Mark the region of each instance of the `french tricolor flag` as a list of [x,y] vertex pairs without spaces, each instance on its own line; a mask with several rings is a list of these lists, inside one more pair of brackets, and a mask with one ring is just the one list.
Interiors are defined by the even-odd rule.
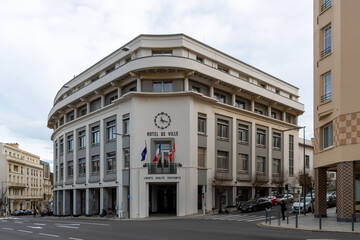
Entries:
[[153,162],[157,162],[159,158],[159,156],[161,153],[161,143],[160,143],[157,149],[155,156],[153,160]]

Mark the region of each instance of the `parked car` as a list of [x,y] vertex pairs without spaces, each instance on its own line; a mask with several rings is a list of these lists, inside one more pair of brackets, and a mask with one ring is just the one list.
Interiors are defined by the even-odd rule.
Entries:
[[[291,209],[293,213],[298,212],[299,212],[299,208],[300,208],[300,212],[304,213],[304,200],[305,199],[301,198],[300,202],[294,202]],[[306,197],[305,200],[306,200],[305,207],[305,211],[307,212],[311,212],[312,208],[312,201],[311,197]]]
[[45,216],[52,216],[53,214],[52,210],[50,209],[45,209],[41,211],[41,215],[42,217]]
[[327,206],[328,208],[333,207],[337,206],[336,205],[336,192],[331,192],[333,193],[327,194],[326,200]]
[[256,211],[263,210],[267,208],[271,208],[272,206],[272,204],[269,199],[265,198],[257,198],[248,201],[242,205],[241,210],[243,212],[251,212]]
[[32,215],[33,211],[29,209],[25,209],[27,210],[24,210],[24,215]]
[[21,210],[14,210],[11,214],[11,215],[16,216],[20,216],[24,215],[24,212]]
[[273,206],[275,205],[276,206],[278,204],[277,197],[273,195],[271,195],[267,197],[269,199]]
[[295,202],[294,201],[294,198],[292,194],[280,194],[276,196],[278,204],[279,203],[282,201],[286,201],[285,202],[287,201],[291,203]]

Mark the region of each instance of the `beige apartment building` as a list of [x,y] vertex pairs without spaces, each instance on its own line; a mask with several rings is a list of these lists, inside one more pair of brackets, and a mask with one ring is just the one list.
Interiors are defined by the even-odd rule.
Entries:
[[360,84],[358,77],[360,73],[360,50],[358,46],[360,39],[360,0],[314,0],[314,133],[315,137],[314,146],[314,163],[316,182],[316,216],[326,216],[326,181],[327,171],[336,171],[337,199],[337,221],[351,221],[352,216],[359,207],[360,201],[360,96],[359,92]]
[[43,187],[40,189],[42,190],[41,194],[43,197],[43,203],[42,205],[44,209],[51,209],[52,207],[52,188],[51,179],[50,164],[44,161],[40,161],[40,162],[43,167]]
[[36,207],[42,210],[43,204],[42,200],[43,198],[42,194],[43,180],[43,167],[40,163],[40,157],[20,149],[18,144],[0,143],[0,165],[1,197],[1,210],[4,211],[5,207],[8,212],[21,209],[32,209]]

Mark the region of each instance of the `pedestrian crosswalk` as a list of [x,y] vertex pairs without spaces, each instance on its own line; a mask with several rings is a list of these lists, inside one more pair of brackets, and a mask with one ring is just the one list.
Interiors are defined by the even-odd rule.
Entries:
[[[236,221],[241,222],[243,221],[248,222],[265,221],[265,216],[261,216],[253,214],[218,214],[216,215],[208,215],[200,216],[196,217],[196,219],[209,220],[231,221]],[[273,216],[270,218],[274,219],[277,217]]]

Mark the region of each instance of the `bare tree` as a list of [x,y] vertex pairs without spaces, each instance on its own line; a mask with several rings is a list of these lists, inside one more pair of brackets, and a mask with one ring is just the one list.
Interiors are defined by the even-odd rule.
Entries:
[[219,209],[219,213],[223,212],[222,207],[222,197],[225,192],[231,185],[232,181],[228,179],[214,179],[213,184],[214,187],[216,192],[218,195]]
[[[309,174],[307,171],[305,174],[305,188],[306,192],[310,193],[311,200],[312,198],[313,200],[313,191],[315,188],[315,181],[313,176],[309,175]],[[296,177],[295,177],[300,186],[303,186],[304,182],[304,174],[302,170],[300,170]],[[314,214],[314,203],[315,202],[311,201],[312,207],[311,209]]]
[[281,194],[282,194],[282,193],[284,186],[288,179],[287,174],[287,172],[283,171],[281,171],[280,174],[274,175],[272,177],[272,182],[278,189],[278,193]]
[[255,191],[255,198],[256,196],[259,192],[260,188],[268,183],[268,180],[265,175],[264,175],[260,173],[256,173],[254,178],[252,182],[252,186],[254,187]]

